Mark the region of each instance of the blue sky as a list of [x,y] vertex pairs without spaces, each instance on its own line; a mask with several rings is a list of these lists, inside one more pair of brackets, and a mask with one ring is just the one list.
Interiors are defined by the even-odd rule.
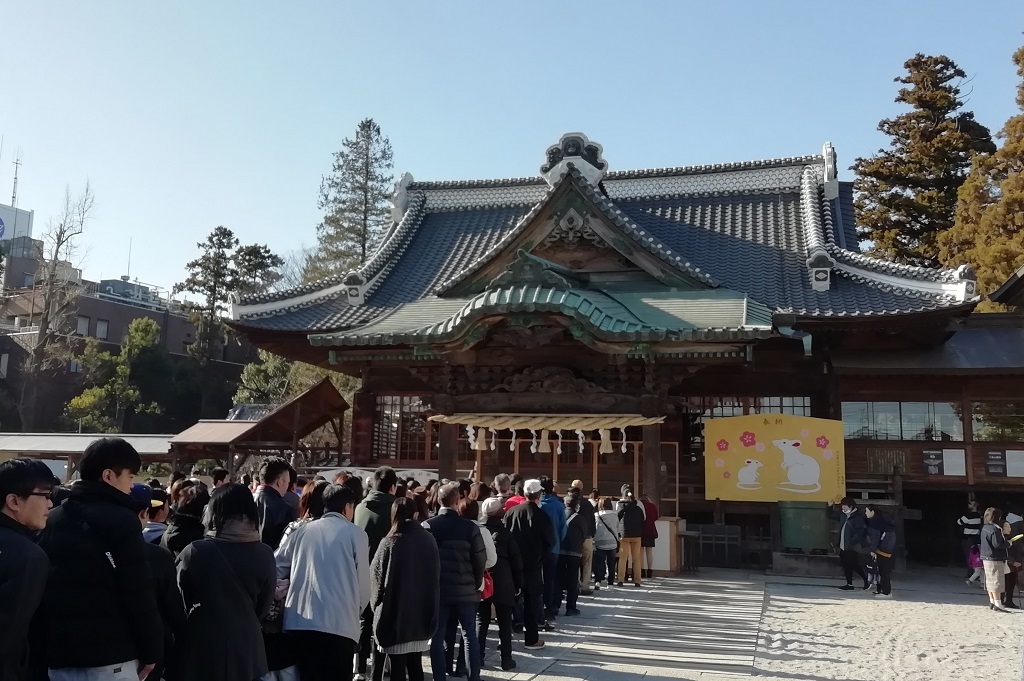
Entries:
[[411,171],[418,181],[535,175],[546,148],[565,132],[579,130],[602,144],[612,169],[713,163],[818,153],[826,139],[836,144],[843,178],[854,157],[871,154],[886,141],[875,129],[880,118],[897,114],[894,79],[912,53],[948,54],[971,76],[969,106],[994,132],[1013,113],[1017,79],[1009,56],[1024,40],[1019,2],[690,2],[340,2],[89,2],[0,0],[0,91],[5,102],[0,110],[0,202],[10,202],[14,152],[21,152],[18,206],[36,211],[36,235],[59,206],[66,185],[77,191],[88,178],[97,197],[95,217],[83,238],[85,273],[92,279],[126,274],[129,236],[133,239],[131,275],[166,288],[184,277],[184,264],[198,253],[195,244],[219,224],[229,226],[244,243],[261,242],[282,253],[315,242],[319,178],[330,169],[331,155],[364,117],[376,118],[395,149],[395,172]]

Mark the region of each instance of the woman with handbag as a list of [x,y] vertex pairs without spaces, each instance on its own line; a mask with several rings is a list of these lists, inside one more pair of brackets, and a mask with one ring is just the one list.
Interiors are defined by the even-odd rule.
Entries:
[[865,511],[867,534],[870,554],[877,568],[878,574],[878,581],[875,592],[876,598],[887,599],[891,598],[891,576],[894,565],[894,555],[896,544],[895,530],[892,522],[880,514],[878,507],[874,505],[867,505]]
[[598,503],[598,512],[596,518],[594,573],[595,582],[599,583],[607,578],[607,586],[612,586],[614,581],[619,547],[620,524],[617,514],[614,510],[613,500],[609,497],[601,497]]
[[1009,543],[1003,533],[1002,521],[1003,517],[1000,509],[993,507],[988,507],[984,513],[980,539],[980,550],[985,572],[986,586],[990,600],[990,609],[1002,612],[1009,612],[1002,603],[1002,597],[1005,590],[1005,575],[1010,569],[1007,563]]
[[176,681],[253,681],[267,674],[268,670],[260,623],[270,611],[276,586],[276,568],[272,549],[260,541],[256,505],[253,496],[245,486],[233,482],[216,489],[211,498],[207,515],[207,537],[189,544],[176,559],[177,579],[187,614],[182,640],[168,676]]

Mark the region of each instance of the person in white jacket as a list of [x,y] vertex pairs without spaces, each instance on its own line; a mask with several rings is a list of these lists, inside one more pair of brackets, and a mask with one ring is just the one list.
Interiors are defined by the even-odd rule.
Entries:
[[324,515],[297,528],[286,537],[275,554],[279,579],[290,579],[283,617],[283,629],[291,634],[296,645],[300,677],[305,681],[325,681],[338,678],[352,678],[354,656],[361,629],[360,615],[370,601],[369,542],[366,533],[352,522],[357,499],[350,488],[332,484],[323,493]]
[[608,586],[613,585],[617,563],[617,555],[619,544],[619,537],[621,533],[620,522],[611,497],[602,497],[598,503],[598,513],[596,517],[596,532],[594,541],[595,555],[593,563],[595,580],[599,583],[606,578]]

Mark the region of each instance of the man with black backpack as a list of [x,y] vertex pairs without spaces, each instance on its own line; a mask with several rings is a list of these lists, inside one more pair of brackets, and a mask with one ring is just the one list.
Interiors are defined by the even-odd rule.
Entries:
[[138,681],[149,675],[161,657],[163,642],[161,628],[153,626],[160,618],[140,525],[138,504],[128,495],[142,462],[138,452],[121,438],[102,438],[91,443],[84,452],[79,467],[81,479],[71,487],[69,499],[51,511],[39,545],[47,553],[51,568],[40,611],[45,639],[45,656],[50,681]]

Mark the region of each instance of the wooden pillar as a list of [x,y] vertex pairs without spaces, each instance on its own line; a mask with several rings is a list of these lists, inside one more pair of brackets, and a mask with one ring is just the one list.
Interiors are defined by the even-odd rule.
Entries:
[[438,468],[438,479],[456,480],[457,475],[457,459],[459,428],[458,424],[441,423],[439,429]]
[[906,569],[906,553],[905,549],[906,545],[905,536],[904,501],[902,472],[896,471],[893,475],[893,491],[896,504],[896,528],[897,546],[894,554],[895,562],[894,568],[901,571]]
[[301,402],[297,402],[295,405],[295,410],[293,422],[292,443],[292,447],[291,464],[293,468],[298,468],[298,462],[299,429],[301,416]]
[[230,478],[233,482],[236,476],[236,459],[234,446],[230,445],[228,448],[227,463],[226,467],[229,472]]
[[643,458],[642,485],[644,493],[648,495],[653,503],[660,508],[662,496],[662,488],[663,484],[662,473],[661,424],[643,426],[643,446],[642,450]]
[[355,466],[368,464],[372,461],[374,421],[376,410],[376,402],[375,397],[372,393],[360,390],[355,393],[353,401],[350,446],[352,462]]

